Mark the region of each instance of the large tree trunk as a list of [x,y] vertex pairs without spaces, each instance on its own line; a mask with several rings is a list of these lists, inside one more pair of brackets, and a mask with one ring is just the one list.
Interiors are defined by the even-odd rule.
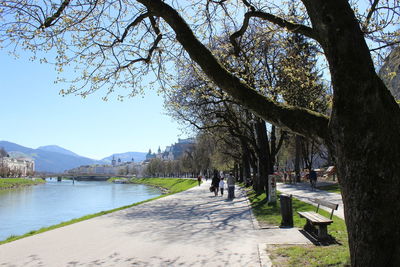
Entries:
[[[272,125],[271,128],[271,132],[269,146],[267,149],[268,157],[268,162],[269,160],[268,167],[268,174],[272,174],[274,173],[274,169],[276,162],[276,154],[278,153],[279,149],[277,148],[276,137],[276,126]],[[267,144],[268,146],[268,141]]]
[[268,158],[268,154],[267,147],[268,149],[266,126],[265,121],[261,120],[257,120],[255,124],[255,128],[257,148],[257,154],[258,174],[259,182],[256,188],[257,192],[261,192],[265,190],[265,191],[268,196],[268,177],[269,169],[268,162],[269,164]]
[[[243,161],[242,159],[240,163],[238,163],[238,170],[236,174],[237,180],[239,182],[244,182],[243,175]],[[243,155],[242,158],[243,160]]]
[[297,183],[301,182],[301,167],[300,169],[301,157],[302,153],[301,148],[302,150],[301,143],[301,136],[297,135],[295,135],[295,160],[294,164],[295,174],[295,178],[294,178]]
[[335,154],[345,210],[345,217],[348,231],[352,266],[400,266],[400,134],[400,115],[399,108],[379,77],[376,75],[369,51],[357,21],[347,1],[328,0],[320,1],[303,1],[306,5],[314,27],[317,31],[326,56],[329,62],[334,90],[334,101],[330,125],[331,139]]
[[251,157],[249,149],[246,143],[244,142],[241,143],[242,153],[242,165],[241,163],[242,169],[242,181],[246,184],[244,185],[249,185],[250,181],[249,181],[251,177],[250,160]]
[[[336,159],[345,210],[345,216],[349,237],[352,266],[400,266],[400,215],[400,167],[399,124],[394,117],[390,107],[390,102],[383,101],[386,89],[383,85],[379,86],[380,81],[378,77],[371,77],[363,84],[382,88],[382,96],[369,95],[368,105],[356,103],[348,110],[354,114],[361,113],[367,113],[363,116],[350,118],[346,116],[341,108],[333,113],[332,124],[332,135],[335,145]],[[338,87],[343,90],[349,90],[347,86],[342,88]],[[355,77],[349,77],[348,83]]]

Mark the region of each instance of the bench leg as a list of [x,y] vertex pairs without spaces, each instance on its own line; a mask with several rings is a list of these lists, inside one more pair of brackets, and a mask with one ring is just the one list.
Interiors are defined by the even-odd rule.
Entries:
[[313,224],[308,220],[306,220],[306,224],[304,226],[304,230],[310,233],[315,233],[316,231],[316,230]]
[[329,238],[327,231],[327,225],[319,225],[318,228],[318,239],[321,240],[325,240]]

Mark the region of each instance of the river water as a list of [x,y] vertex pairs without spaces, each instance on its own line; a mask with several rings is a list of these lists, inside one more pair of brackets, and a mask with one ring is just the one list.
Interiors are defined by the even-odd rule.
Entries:
[[142,201],[161,195],[161,191],[156,188],[143,185],[131,184],[116,184],[107,182],[87,181],[77,181],[65,180],[58,182],[53,178],[51,181],[49,178],[45,184],[8,190],[0,190],[0,240],[3,240],[12,235],[21,235],[33,230],[37,230],[43,227],[53,225],[89,214],[112,209]]

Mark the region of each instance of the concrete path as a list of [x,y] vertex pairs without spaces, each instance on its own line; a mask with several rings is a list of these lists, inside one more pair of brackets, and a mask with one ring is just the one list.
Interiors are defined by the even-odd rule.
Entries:
[[260,266],[259,244],[280,244],[284,243],[297,244],[310,243],[297,229],[259,229],[254,222],[248,201],[243,192],[238,187],[235,193],[237,197],[232,201],[227,201],[225,197],[214,197],[208,190],[210,181],[187,191],[146,203],[137,206],[85,221],[5,244],[0,246],[0,267],[33,266],[190,266]]
[[[339,204],[338,210],[333,213],[340,218],[344,219],[344,212],[342,198],[341,194],[329,192],[317,189],[312,191],[309,183],[303,183],[289,184],[277,183],[277,189],[281,192],[285,194],[290,194],[294,197],[302,201],[315,205],[311,200],[317,198],[323,199],[331,202]],[[322,208],[330,212],[331,212],[331,209],[323,207]],[[323,184],[319,183],[316,185],[319,186]]]

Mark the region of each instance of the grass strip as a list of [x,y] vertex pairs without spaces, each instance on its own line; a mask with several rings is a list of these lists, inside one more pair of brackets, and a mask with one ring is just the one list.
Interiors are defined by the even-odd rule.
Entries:
[[168,178],[134,178],[130,179],[131,184],[132,183],[141,184],[163,188],[168,190],[169,194],[174,194],[188,189],[197,185],[198,184],[197,180],[193,179],[188,179]]
[[17,178],[0,178],[0,190],[4,190],[9,189],[16,188],[20,187],[25,186],[35,185],[44,183],[46,182],[42,179],[35,179]]
[[120,180],[123,178],[116,177],[112,177],[108,179],[107,178],[107,182],[112,182],[116,180]]
[[143,184],[157,186],[161,186],[169,191],[169,193],[165,194],[143,201],[121,207],[106,211],[102,211],[77,218],[54,225],[31,231],[25,234],[17,236],[13,235],[2,241],[0,241],[0,245],[7,243],[30,236],[34,235],[55,229],[100,216],[121,210],[135,206],[158,199],[169,195],[184,191],[197,185],[197,181],[193,179],[193,180],[186,179],[172,178],[145,178],[141,179],[135,179],[134,184]]
[[333,185],[317,186],[318,189],[334,193],[338,193],[340,194],[341,192],[339,184],[331,184]]
[[[328,226],[328,232],[338,243],[327,246],[303,245],[295,245],[275,246],[268,251],[272,261],[278,266],[347,266],[350,261],[347,232],[345,222],[341,218],[334,216],[332,224]],[[252,189],[248,189],[247,194],[251,204],[253,212],[260,224],[279,225],[281,221],[280,206],[279,200],[274,204],[268,204],[265,193],[261,194],[255,193]],[[294,227],[303,227],[305,223],[305,219],[299,217],[296,211],[315,211],[316,207],[309,204],[293,198],[292,201]],[[330,214],[324,210],[318,212],[329,219]]]

